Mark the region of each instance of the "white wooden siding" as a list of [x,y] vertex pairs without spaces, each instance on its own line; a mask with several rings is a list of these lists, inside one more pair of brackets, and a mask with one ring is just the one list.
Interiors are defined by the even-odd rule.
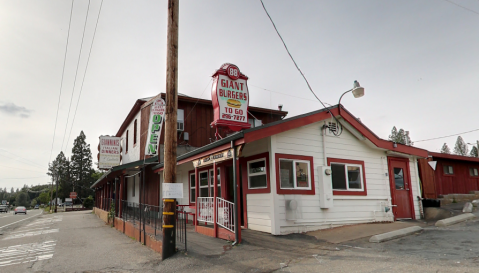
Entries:
[[419,186],[419,177],[417,165],[417,158],[410,159],[409,166],[411,177],[411,186],[414,204],[414,210],[416,219],[420,219],[421,218],[420,211],[420,205],[417,196],[421,196],[421,194]]
[[[333,207],[328,209],[320,209],[319,204],[318,167],[328,165],[324,160],[321,128],[324,122],[316,123],[281,133],[272,138],[275,153],[309,156],[313,157],[315,186],[316,190],[315,195],[277,195],[275,206],[278,210],[279,218],[274,224],[278,225],[276,234],[284,234],[326,228],[338,225],[354,223],[363,223],[379,221],[393,221],[393,213],[384,213],[384,206],[390,204],[390,192],[387,164],[387,158],[384,150],[371,148],[367,140],[361,141],[344,128],[343,132],[339,137],[326,135],[326,158],[335,158],[364,161],[364,171],[366,179],[367,196],[334,196]],[[291,217],[292,212],[287,212],[285,206],[285,200],[291,200],[292,198],[298,202],[298,208]],[[276,180],[271,180],[271,187],[276,187]],[[275,168],[271,168],[272,173]]]
[[[140,139],[141,117],[141,111],[139,111],[135,117],[125,130],[122,135],[122,145],[123,149],[122,158],[122,164],[126,164],[130,162],[136,161],[140,159]],[[136,144],[133,144],[134,138],[134,121],[137,120],[137,140]],[[126,153],[126,133],[129,132],[128,143],[128,153]]]

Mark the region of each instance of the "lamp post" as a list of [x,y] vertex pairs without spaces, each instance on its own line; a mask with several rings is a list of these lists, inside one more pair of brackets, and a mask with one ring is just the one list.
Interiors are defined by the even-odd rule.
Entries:
[[338,103],[339,107],[341,104],[341,100],[344,95],[349,92],[352,92],[354,97],[356,98],[360,98],[360,97],[364,96],[364,88],[360,86],[359,82],[358,81],[354,81],[353,88],[343,93],[340,98]]
[[359,82],[356,80],[355,79],[353,86],[353,88],[343,93],[340,98],[338,103],[339,115],[341,115],[341,100],[343,96],[347,93],[352,92],[354,97],[357,98],[364,96],[364,88],[360,86]]

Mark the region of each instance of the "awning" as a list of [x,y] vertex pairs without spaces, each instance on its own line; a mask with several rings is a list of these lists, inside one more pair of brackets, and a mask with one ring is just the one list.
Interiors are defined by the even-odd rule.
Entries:
[[158,162],[158,156],[155,156],[144,160],[140,160],[116,166],[112,168],[101,176],[90,188],[94,188],[103,180],[109,177],[120,175],[119,174],[123,171],[133,170],[131,171],[137,170],[146,165],[157,164]]

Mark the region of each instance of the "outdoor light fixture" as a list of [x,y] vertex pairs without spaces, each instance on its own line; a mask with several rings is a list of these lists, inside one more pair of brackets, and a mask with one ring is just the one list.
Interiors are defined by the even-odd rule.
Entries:
[[343,93],[340,98],[338,104],[339,105],[341,104],[341,100],[344,95],[349,92],[352,92],[354,97],[356,98],[360,98],[360,97],[364,96],[364,88],[360,86],[359,82],[358,81],[354,81],[353,88]]

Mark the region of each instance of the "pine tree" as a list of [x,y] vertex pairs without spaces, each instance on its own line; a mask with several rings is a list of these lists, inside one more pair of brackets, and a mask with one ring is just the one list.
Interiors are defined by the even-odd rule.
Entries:
[[462,138],[461,136],[458,136],[454,149],[454,153],[458,155],[467,156],[468,152],[468,148],[466,143],[465,142]]
[[398,131],[396,127],[394,126],[391,131],[391,135],[389,135],[389,141],[392,141],[401,144],[412,146],[413,144],[411,140],[409,135],[409,131],[406,131],[403,129],[402,128]]
[[51,176],[54,182],[54,187],[56,190],[56,183],[58,182],[59,189],[58,194],[58,198],[64,199],[69,196],[69,194],[72,189],[71,181],[70,176],[70,163],[68,159],[64,155],[62,151],[57,157],[49,166],[49,171],[47,174]]
[[72,149],[72,153],[70,165],[70,173],[73,184],[74,191],[78,192],[78,197],[85,198],[90,194],[91,194],[91,190],[89,189],[93,182],[92,175],[93,171],[92,166],[92,157],[90,147],[90,145],[85,142],[86,137],[83,131],[81,131],[80,135],[75,139],[73,148]]
[[451,153],[450,149],[446,143],[444,143],[444,145],[442,147],[440,152],[443,153],[447,154],[451,154]]
[[472,157],[479,157],[479,155],[477,147],[474,146],[471,150],[470,155]]

